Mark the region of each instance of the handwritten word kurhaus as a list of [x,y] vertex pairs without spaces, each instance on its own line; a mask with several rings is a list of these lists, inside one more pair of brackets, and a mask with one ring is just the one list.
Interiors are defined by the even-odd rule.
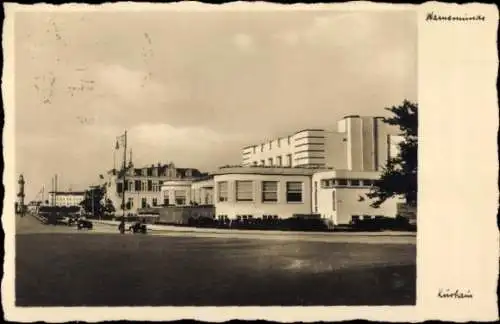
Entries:
[[433,12],[429,12],[431,13],[427,13],[426,20],[427,21],[485,21],[487,17],[480,15],[469,16],[467,15],[462,16],[442,15],[436,14]]
[[441,298],[463,299],[468,298],[473,298],[473,294],[468,290],[466,293],[462,292],[459,290],[452,291],[449,289],[445,289],[447,290],[440,289],[438,293],[438,297]]

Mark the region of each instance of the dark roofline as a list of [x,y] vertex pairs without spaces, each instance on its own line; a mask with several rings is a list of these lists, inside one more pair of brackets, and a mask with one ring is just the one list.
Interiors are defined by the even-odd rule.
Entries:
[[53,191],[49,191],[49,194],[52,193],[63,195],[84,195],[85,193],[85,191]]
[[293,136],[302,132],[309,131],[326,131],[323,129],[316,129],[310,128],[312,129],[303,129],[298,131],[291,135],[292,136]]

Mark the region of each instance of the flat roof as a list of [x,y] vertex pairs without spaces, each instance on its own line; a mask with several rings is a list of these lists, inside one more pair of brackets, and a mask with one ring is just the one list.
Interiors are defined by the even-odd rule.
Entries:
[[270,175],[302,175],[309,176],[320,171],[328,171],[328,168],[316,168],[294,167],[279,167],[251,166],[235,166],[233,167],[225,167],[221,168],[213,173],[214,175],[235,174],[250,174],[263,175],[261,174]]
[[334,178],[357,179],[372,179],[374,180],[379,179],[382,173],[381,171],[363,171],[343,170],[327,170],[321,171],[315,173],[314,177],[326,178],[330,178],[334,177]]

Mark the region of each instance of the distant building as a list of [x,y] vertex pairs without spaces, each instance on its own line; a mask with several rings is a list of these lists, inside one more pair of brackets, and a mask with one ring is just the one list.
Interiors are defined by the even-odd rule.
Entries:
[[190,192],[191,184],[195,181],[203,178],[208,175],[193,168],[178,168],[173,163],[167,164],[159,164],[139,168],[135,168],[132,164],[127,170],[125,187],[123,183],[123,178],[119,175],[119,171],[115,169],[111,170],[107,173],[107,198],[111,200],[118,215],[122,210],[122,196],[125,188],[125,213],[136,213],[139,208],[155,207],[169,205],[189,205],[192,201]]
[[331,167],[337,169],[357,171],[380,171],[385,166],[388,156],[394,155],[397,144],[401,139],[399,135],[400,131],[397,127],[386,124],[381,117],[369,117],[354,115],[345,117],[337,123],[337,130],[333,131],[321,129],[310,129],[302,130],[288,136],[245,147],[242,151],[242,164],[246,166],[308,167],[314,167],[318,168]]
[[80,203],[84,200],[85,192],[81,191],[50,191],[48,195],[50,201],[52,205],[57,206],[80,206]]

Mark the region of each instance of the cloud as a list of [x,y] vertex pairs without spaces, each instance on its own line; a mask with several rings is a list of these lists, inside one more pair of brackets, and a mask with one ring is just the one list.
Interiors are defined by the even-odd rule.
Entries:
[[241,34],[236,34],[233,38],[233,42],[234,44],[239,50],[244,51],[249,51],[253,50],[254,46],[254,42],[253,38],[249,35],[239,33]]
[[152,143],[156,142],[163,146],[176,147],[187,149],[192,149],[210,147],[210,145],[221,145],[227,142],[234,141],[238,141],[242,136],[238,134],[224,134],[205,127],[199,127],[195,126],[191,127],[175,127],[171,125],[163,123],[156,124],[140,124],[132,128],[130,131],[131,136],[139,143]]
[[276,37],[279,40],[283,42],[288,45],[293,46],[298,44],[300,40],[301,35],[298,33],[294,31],[291,31],[280,34],[277,34]]

